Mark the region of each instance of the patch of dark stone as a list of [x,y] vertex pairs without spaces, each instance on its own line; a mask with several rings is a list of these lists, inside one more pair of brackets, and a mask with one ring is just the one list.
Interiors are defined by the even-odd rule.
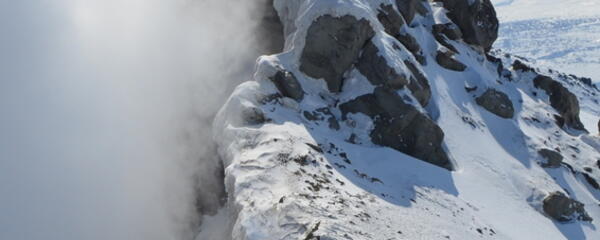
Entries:
[[515,60],[512,65],[513,70],[517,71],[526,72],[532,72],[536,73],[535,69],[532,68],[525,64],[519,60]]
[[439,2],[443,2],[444,6],[448,11],[447,15],[460,29],[463,36],[463,40],[467,43],[480,46],[487,52],[490,50],[494,42],[498,36],[499,23],[493,6],[490,0],[433,0]]
[[405,46],[422,65],[426,64],[425,56],[423,56],[421,48],[416,39],[407,33],[400,31],[405,24],[404,18],[396,11],[392,5],[386,5],[382,4],[379,11],[377,16],[379,21],[384,27],[385,32],[396,39]]
[[577,96],[572,93],[560,83],[547,76],[542,75],[538,75],[533,81],[536,88],[544,90],[549,97],[550,95],[550,103],[553,108],[558,111],[565,125],[576,130],[587,131],[580,120],[579,115],[580,108]]
[[543,209],[546,214],[550,217],[560,222],[569,222],[575,220],[584,221],[588,221],[590,222],[594,220],[588,215],[589,214],[585,211],[584,204],[576,200],[572,199],[568,197],[564,194],[560,192],[553,192],[548,195],[543,201]]
[[336,130],[340,130],[340,126],[338,121],[329,108],[319,108],[312,112],[306,111],[303,112],[304,118],[310,121],[320,121],[327,120],[329,128]]
[[243,109],[241,114],[243,123],[245,125],[257,125],[265,123],[267,120],[262,110],[258,108],[254,107],[249,107]]
[[300,71],[310,77],[318,79],[324,79],[328,87],[331,92],[340,92],[344,74],[353,64],[359,56],[362,49],[365,45],[375,34],[368,20],[364,19],[357,19],[355,16],[347,15],[340,17],[336,17],[329,15],[325,15],[317,18],[308,29],[304,48],[301,54],[300,61]]
[[[448,41],[450,40],[444,32],[444,31],[449,32],[453,32],[451,31],[450,31],[446,24],[438,24],[433,26],[433,33],[434,37],[437,41],[439,43],[443,46],[456,53],[460,52]],[[449,33],[454,37],[458,33]]]
[[540,149],[538,152],[539,155],[547,161],[543,163],[542,162],[542,167],[549,168],[556,168],[560,167],[562,163],[563,157],[559,152],[553,150],[547,149]]
[[399,10],[406,21],[406,22],[410,24],[414,18],[417,13],[421,15],[425,15],[426,14],[428,10],[424,7],[423,2],[423,0],[396,0],[396,4]]
[[395,91],[378,86],[372,94],[367,94],[345,103],[340,106],[342,113],[342,119],[346,119],[347,114],[352,113],[362,113],[370,117],[374,122],[374,128],[370,134],[373,143],[392,148],[421,160],[447,169],[452,170],[452,165],[442,146],[444,134],[441,128],[427,116],[411,105],[406,103]]
[[447,50],[438,50],[436,56],[436,60],[439,65],[449,70],[462,72],[463,71],[467,68],[467,66],[454,58],[455,52],[449,51],[451,50],[445,49]]
[[291,98],[298,102],[302,101],[305,94],[300,84],[296,78],[291,72],[283,70],[278,70],[274,76],[270,77],[270,80],[274,83],[276,87],[283,96]]
[[386,59],[378,54],[379,50],[373,43],[369,42],[365,47],[357,65],[358,70],[374,85],[389,88],[396,90],[404,88],[406,86],[410,89],[414,96],[423,107],[427,105],[431,96],[430,84],[424,75],[410,60],[405,60],[404,63],[410,72],[408,73],[399,73],[393,68],[389,66]]
[[509,119],[513,118],[514,114],[514,109],[513,104],[509,97],[504,93],[494,89],[489,89],[479,97],[476,98],[476,103],[481,106],[485,109],[494,114],[500,117],[504,118]]
[[385,58],[378,54],[379,50],[370,40],[366,45],[360,58],[357,65],[358,70],[362,74],[375,86],[385,86],[394,89],[400,89],[409,84],[409,77],[404,73],[397,73],[395,69],[389,66]]

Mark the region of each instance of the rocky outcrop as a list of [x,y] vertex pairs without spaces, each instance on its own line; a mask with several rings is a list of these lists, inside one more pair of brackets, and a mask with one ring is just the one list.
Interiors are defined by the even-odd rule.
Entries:
[[567,222],[575,220],[586,221],[594,221],[587,213],[584,208],[584,204],[578,201],[572,199],[560,192],[553,192],[548,195],[543,201],[543,209],[546,214],[552,218],[560,222]]
[[447,69],[455,71],[461,71],[461,72],[465,70],[467,66],[454,58],[455,53],[451,51],[447,50],[438,50],[436,56],[436,60],[439,65]]
[[377,17],[379,21],[384,27],[385,32],[396,39],[401,42],[404,47],[406,47],[421,64],[427,64],[421,48],[417,41],[414,37],[407,33],[402,31],[402,28],[405,24],[405,22],[401,15],[394,9],[392,5],[381,5]]
[[486,51],[490,50],[494,42],[498,36],[498,31],[499,23],[493,6],[490,0],[434,0],[436,1],[444,3],[444,7],[448,10],[448,17],[457,25],[458,25],[463,35],[463,40],[467,43],[483,47]]
[[304,98],[304,92],[300,84],[296,78],[291,72],[283,70],[278,70],[274,76],[269,79],[275,84],[275,85],[279,91],[283,96],[291,98],[299,102]]
[[488,89],[485,93],[480,96],[476,98],[476,103],[484,108],[488,111],[500,117],[509,119],[514,117],[514,109],[513,104],[509,97],[504,93],[494,89]]
[[367,41],[374,35],[374,31],[367,20],[361,19],[348,15],[341,17],[334,17],[330,15],[325,15],[316,19],[308,29],[306,39],[305,45],[300,58],[300,70],[308,76],[319,79],[324,79],[330,91],[335,92],[340,92],[342,84],[344,72],[348,70],[359,56],[361,50]]
[[535,72],[535,70],[522,62],[519,60],[515,60],[512,65],[513,70],[517,71],[526,72]]
[[385,86],[394,89],[401,89],[409,83],[409,76],[405,73],[397,73],[396,70],[388,65],[386,59],[378,54],[379,50],[371,41],[365,47],[357,65],[358,70],[375,86]]
[[370,134],[373,143],[395,149],[406,154],[438,166],[451,170],[452,165],[442,146],[444,134],[441,128],[427,116],[419,111],[412,105],[405,103],[402,97],[389,89],[379,87],[371,94],[361,96],[349,102],[342,104],[340,108],[343,115],[344,120],[349,113],[362,113],[370,117],[374,122],[374,128]]
[[427,106],[431,97],[431,89],[428,80],[420,70],[411,61],[405,60],[404,63],[412,74],[414,78],[412,77],[408,87],[411,91],[413,95],[419,102],[423,107]]
[[402,14],[407,23],[411,23],[417,13],[422,14],[420,15],[426,14],[427,10],[423,5],[423,0],[396,0],[396,3],[399,10]]
[[542,149],[538,151],[539,155],[547,161],[543,163],[542,162],[542,167],[551,168],[556,168],[560,167],[563,159],[563,156],[559,153],[553,150],[547,149]]
[[558,111],[562,118],[560,122],[562,122],[569,127],[578,130],[586,131],[586,130],[579,117],[579,110],[580,112],[579,102],[576,96],[572,93],[560,83],[547,76],[539,75],[533,81],[535,87],[544,90],[550,98],[550,103],[553,108]]
[[448,39],[453,40],[458,40],[462,38],[462,33],[458,27],[455,24],[451,23],[447,23],[445,24],[436,24],[432,26],[433,33],[435,34],[439,34],[447,37]]
[[406,23],[398,11],[391,5],[386,5],[382,4],[379,9],[377,17],[379,21],[384,27],[385,32],[393,37],[397,37],[400,33],[400,28]]
[[419,69],[410,60],[405,60],[404,63],[410,72],[397,72],[394,68],[390,67],[386,59],[379,54],[379,50],[373,43],[369,42],[365,47],[357,65],[358,70],[362,74],[375,86],[385,87],[397,90],[407,86],[422,106],[426,106],[428,104],[431,94],[430,86],[427,79]]
[[[455,38],[459,37],[460,31],[454,31],[454,30],[450,28],[451,24],[438,24],[433,26],[433,30],[432,32],[436,40],[440,44],[453,52],[458,53],[458,50],[448,41],[451,40],[447,35],[449,35]],[[454,29],[457,30],[459,29]]]

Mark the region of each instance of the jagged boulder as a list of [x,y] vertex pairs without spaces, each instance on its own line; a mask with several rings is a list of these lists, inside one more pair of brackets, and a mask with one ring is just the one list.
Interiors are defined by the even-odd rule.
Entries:
[[433,33],[436,34],[440,34],[446,36],[448,39],[453,40],[458,40],[462,38],[462,33],[458,27],[454,24],[450,23],[445,23],[447,24],[436,24],[432,26]]
[[560,83],[547,76],[542,75],[538,75],[534,80],[534,86],[545,91],[548,96],[550,96],[550,101],[551,105],[554,109],[558,111],[562,118],[562,121],[569,127],[578,130],[586,131],[585,127],[580,120],[579,115],[580,109],[579,102],[576,96],[572,93]]
[[463,35],[463,39],[467,43],[483,47],[486,51],[490,50],[494,42],[498,36],[498,30],[499,24],[495,10],[490,0],[434,0],[439,2],[443,2],[445,7],[448,11],[447,16],[457,25],[458,25]]
[[547,149],[542,149],[538,151],[539,155],[546,160],[546,162],[542,164],[542,167],[552,168],[556,168],[560,167],[563,159],[563,156],[559,153],[553,150]]
[[517,71],[526,72],[535,72],[535,70],[522,62],[519,60],[515,60],[512,65],[513,70]]
[[291,98],[299,102],[304,98],[304,92],[300,84],[296,78],[291,72],[283,70],[278,70],[274,76],[269,79],[275,84],[275,85],[279,91],[283,96]]
[[455,53],[449,50],[438,50],[436,56],[436,60],[439,65],[447,69],[455,71],[464,71],[467,67],[466,65],[460,62],[454,58]]
[[404,63],[412,74],[413,78],[412,77],[408,87],[411,91],[413,95],[417,100],[423,107],[427,106],[431,97],[431,89],[428,80],[422,72],[417,68],[415,64],[408,60],[405,60]]
[[379,87],[375,89],[374,93],[361,96],[349,102],[343,104],[340,106],[344,120],[349,113],[362,113],[372,118],[374,122],[374,128],[370,134],[373,143],[384,146],[390,147],[406,154],[438,166],[451,170],[452,166],[450,161],[442,146],[444,134],[441,128],[427,116],[419,111],[413,106],[404,102],[403,98],[394,91],[386,88]]
[[407,23],[411,23],[417,13],[424,15],[427,11],[427,10],[423,5],[423,0],[396,0],[396,3],[399,10],[402,14]]
[[448,35],[443,33],[445,31],[450,35],[453,37],[457,37],[457,34],[461,33],[458,30],[458,33],[454,31],[450,30],[451,29],[447,26],[454,26],[452,25],[442,24],[438,24],[433,26],[433,30],[432,32],[437,42],[441,44],[441,45],[454,52],[456,53],[459,51],[449,42],[450,38],[446,36]]
[[594,221],[587,213],[584,208],[584,204],[578,201],[572,199],[560,192],[553,192],[548,195],[543,201],[543,209],[546,214],[552,218],[560,222],[568,222],[573,220],[588,221]]
[[405,24],[404,20],[398,11],[391,5],[386,5],[382,4],[379,9],[377,17],[379,21],[384,27],[385,32],[391,36],[396,37],[400,34],[400,28]]
[[500,117],[509,119],[514,117],[514,109],[513,104],[509,97],[504,93],[494,89],[488,89],[485,93],[480,96],[476,98],[476,103],[481,106],[488,111]]
[[378,54],[379,50],[370,40],[365,47],[357,65],[358,70],[375,86],[384,86],[396,89],[401,89],[409,83],[409,76],[405,73],[397,73],[395,69],[389,66],[385,58]]
[[410,72],[402,72],[398,73],[395,69],[389,66],[386,59],[379,54],[379,49],[370,41],[365,47],[361,56],[357,64],[358,69],[373,85],[378,86],[387,87],[393,89],[400,89],[406,86],[410,89],[414,96],[422,106],[426,106],[429,101],[431,94],[430,87],[428,81],[421,71],[409,60],[405,60],[404,63]]
[[359,56],[361,50],[367,41],[369,41],[375,34],[369,22],[364,19],[357,19],[355,16],[347,15],[340,17],[336,17],[329,15],[325,15],[317,18],[308,29],[306,38],[306,42],[300,58],[300,70],[308,76],[325,80],[330,91],[338,93],[341,89],[344,72],[348,70]]
[[401,32],[397,37],[396,35],[396,39],[400,41],[404,47],[406,47],[421,64],[426,64],[426,58],[423,56],[422,49],[418,42],[414,37],[409,34],[405,32]]

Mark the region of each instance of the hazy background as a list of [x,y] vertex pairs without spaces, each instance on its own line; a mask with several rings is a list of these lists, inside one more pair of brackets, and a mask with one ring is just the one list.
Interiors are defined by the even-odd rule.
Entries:
[[238,0],[0,0],[0,239],[23,240],[112,239],[145,240],[188,239],[194,236],[198,219],[196,207],[199,194],[206,205],[218,200],[213,188],[219,185],[213,175],[217,165],[209,140],[211,118],[233,86],[249,78],[259,46],[252,40],[257,19],[256,1]]

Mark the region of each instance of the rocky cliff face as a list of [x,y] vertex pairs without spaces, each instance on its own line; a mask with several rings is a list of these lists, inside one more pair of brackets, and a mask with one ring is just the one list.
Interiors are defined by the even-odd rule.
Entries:
[[[275,0],[273,4],[278,20],[269,15],[269,28],[281,32],[285,40],[283,53],[258,58],[254,80],[240,85],[232,95],[215,120],[215,135],[224,164],[233,239],[480,239],[561,239],[582,236],[600,236],[593,221],[600,218],[599,193],[596,180],[600,178],[600,139],[588,134],[584,125],[579,119],[580,103],[600,107],[597,98],[599,91],[562,74],[549,70],[534,69],[524,60],[491,48],[497,37],[498,23],[494,9],[489,0],[392,1],[388,0]],[[531,228],[514,227],[516,223],[535,226]]]

